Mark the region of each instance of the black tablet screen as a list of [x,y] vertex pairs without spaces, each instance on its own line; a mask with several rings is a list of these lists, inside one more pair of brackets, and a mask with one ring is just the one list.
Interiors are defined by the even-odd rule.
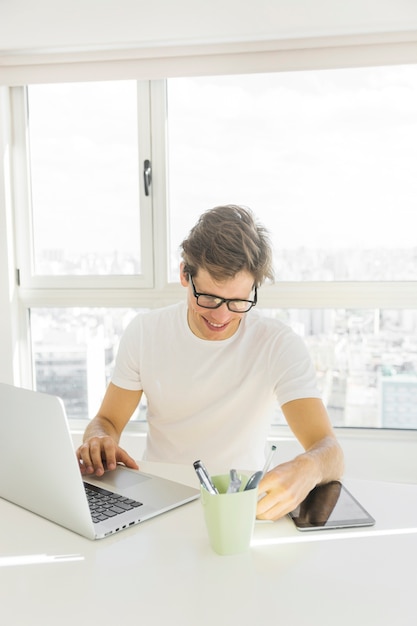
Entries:
[[326,484],[316,486],[308,495],[304,501],[293,511],[289,514],[292,519],[299,530],[316,530],[323,529],[373,525],[376,522],[362,506],[339,481],[333,481]]

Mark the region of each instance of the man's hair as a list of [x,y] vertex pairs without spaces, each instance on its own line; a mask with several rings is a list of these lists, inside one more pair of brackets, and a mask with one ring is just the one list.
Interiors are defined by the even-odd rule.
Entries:
[[234,205],[216,207],[203,213],[196,224],[191,230],[187,238],[181,244],[182,256],[184,263],[184,274],[195,276],[200,268],[206,270],[215,280],[220,281],[232,278],[241,271],[248,271],[254,278],[254,285],[259,287],[267,278],[273,280],[272,251],[268,232],[261,224],[257,223],[250,209]]

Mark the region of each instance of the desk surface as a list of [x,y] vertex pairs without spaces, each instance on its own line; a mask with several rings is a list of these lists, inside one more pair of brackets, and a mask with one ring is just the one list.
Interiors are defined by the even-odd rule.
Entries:
[[[416,626],[417,485],[347,480],[345,484],[378,521],[373,528],[320,531],[306,534],[298,532],[287,517],[274,523],[257,522],[250,552],[235,556],[217,556],[209,547],[200,502],[196,501],[95,543],[0,499],[0,623],[16,626],[42,626],[98,623],[194,626],[239,626],[269,624],[341,626],[355,624]],[[141,462],[141,469],[196,485],[196,479],[192,468]]]

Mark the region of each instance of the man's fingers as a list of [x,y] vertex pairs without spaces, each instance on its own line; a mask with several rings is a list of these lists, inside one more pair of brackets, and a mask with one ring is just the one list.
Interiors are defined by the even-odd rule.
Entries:
[[288,503],[282,501],[278,501],[272,496],[265,496],[259,500],[257,508],[257,513],[256,517],[259,519],[270,520],[274,521],[282,517],[289,512]]
[[90,454],[90,449],[88,444],[84,443],[78,448],[77,452],[77,456],[82,474],[90,474],[94,472],[94,469]]
[[[94,456],[93,461],[97,458],[96,475],[98,470],[103,469],[104,474],[105,469],[114,470],[116,467],[117,462],[116,457],[116,453],[117,445],[110,437],[106,437],[99,441],[100,447],[98,453],[94,447]],[[98,461],[98,460],[100,459],[101,468]],[[96,442],[94,441],[93,445],[96,446]]]
[[138,469],[138,466],[132,457],[130,457],[126,451],[119,447],[111,437],[93,437],[82,444],[77,451],[77,457],[79,461],[81,474],[92,474],[94,473],[98,476],[102,476],[106,470],[114,470],[119,462],[133,469]]
[[118,450],[117,457],[117,461],[122,463],[128,467],[132,469],[139,469],[139,467],[134,459],[123,449],[119,447]]
[[[80,461],[81,472],[84,474],[90,474],[94,473],[99,476],[103,474],[105,470],[103,463],[103,459],[107,463],[107,458],[104,443],[101,438],[95,437],[85,442],[79,447],[77,455]],[[103,447],[103,453],[102,450],[102,445]],[[114,465],[115,467],[115,460]]]

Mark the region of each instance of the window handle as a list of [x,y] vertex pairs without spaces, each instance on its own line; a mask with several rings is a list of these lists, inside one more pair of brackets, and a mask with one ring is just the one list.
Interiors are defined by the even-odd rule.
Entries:
[[146,159],[145,161],[144,159],[144,168],[143,172],[144,180],[144,187],[145,195],[149,197],[149,190],[152,180],[152,171],[151,164],[150,160]]

